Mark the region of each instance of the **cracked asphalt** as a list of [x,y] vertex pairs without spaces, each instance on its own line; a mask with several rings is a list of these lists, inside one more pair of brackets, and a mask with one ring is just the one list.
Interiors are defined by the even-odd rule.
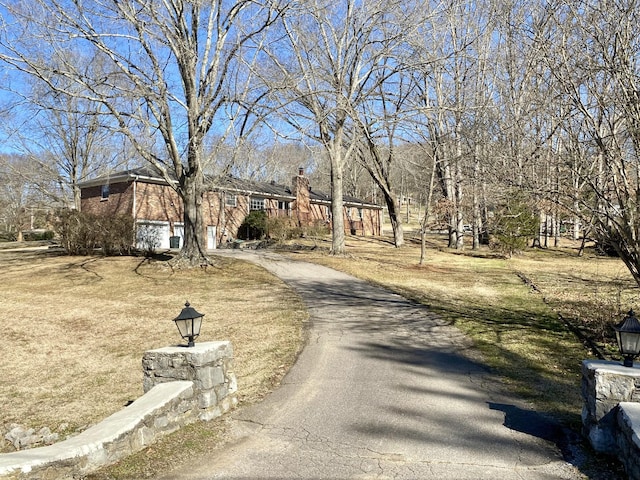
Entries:
[[470,345],[462,334],[425,308],[390,292],[329,268],[286,258],[275,253],[233,250],[216,252],[257,263],[281,278],[301,295],[311,314],[308,343],[281,385],[261,403],[233,412],[233,438],[227,446],[185,471],[171,473],[164,480],[223,479],[516,479],[585,479],[576,467],[565,461],[555,442],[558,427],[517,401],[500,394],[487,368],[467,354]]

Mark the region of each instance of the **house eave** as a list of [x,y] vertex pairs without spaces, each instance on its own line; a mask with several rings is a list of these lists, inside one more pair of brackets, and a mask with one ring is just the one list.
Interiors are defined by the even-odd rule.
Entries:
[[[112,184],[130,182],[138,182],[162,185],[176,185],[178,182],[174,180],[169,184],[164,177],[158,176],[153,176],[137,173],[134,169],[129,171],[119,172],[112,175],[106,175],[78,183],[80,188],[84,188],[101,186],[107,184]],[[287,201],[292,202],[296,200],[296,196],[292,194],[287,194],[289,189],[287,188],[287,193],[277,193],[244,188],[239,188],[232,185],[220,185],[222,184],[209,183],[206,190],[240,195],[261,197],[267,199]],[[382,206],[361,201],[353,198],[343,199],[343,206],[347,207],[364,208],[375,210],[383,210]],[[327,206],[331,206],[331,198],[324,193],[311,191],[310,204]]]
[[281,195],[258,191],[249,190],[232,188],[226,187],[215,187],[211,187],[209,191],[215,191],[223,193],[229,193],[238,195],[249,196],[254,196],[258,197],[279,200],[295,201],[295,196],[289,195]]
[[[86,188],[100,186],[108,184],[112,185],[118,183],[135,182],[133,181],[162,185],[169,185],[165,178],[137,174],[130,172],[123,172],[112,175],[98,177],[90,180],[79,182],[78,186],[81,188]],[[177,181],[172,181],[171,184],[177,184]]]

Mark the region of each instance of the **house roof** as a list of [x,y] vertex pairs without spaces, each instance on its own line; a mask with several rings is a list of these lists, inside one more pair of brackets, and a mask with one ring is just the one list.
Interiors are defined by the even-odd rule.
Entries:
[[241,179],[229,175],[221,177],[212,177],[207,180],[212,189],[216,190],[231,191],[248,194],[258,194],[279,197],[294,197],[290,187],[279,184],[275,182],[260,182],[242,179]]
[[[290,187],[274,182],[261,182],[238,178],[228,175],[220,177],[208,177],[206,180],[211,190],[215,190],[247,195],[252,195],[294,201],[295,196]],[[144,166],[100,176],[90,180],[79,183],[82,188],[132,181],[138,181],[147,183],[168,184],[159,171],[151,166]],[[342,200],[346,206],[365,206],[369,208],[382,209],[380,206],[351,196],[345,195]],[[331,196],[323,192],[310,188],[310,199],[312,203],[330,204]]]
[[[274,182],[261,182],[236,178],[237,177],[228,176],[220,178],[214,178],[209,181],[212,189],[252,195],[295,200],[295,196],[290,187]],[[378,205],[350,196],[344,194],[343,201],[347,206],[366,206],[370,208],[383,208]],[[310,199],[312,203],[323,203],[330,204],[331,200],[331,196],[323,192],[314,189],[310,186]]]
[[146,166],[140,167],[105,174],[79,183],[80,188],[86,188],[90,187],[124,182],[136,180],[148,183],[167,184],[160,171],[150,165]]

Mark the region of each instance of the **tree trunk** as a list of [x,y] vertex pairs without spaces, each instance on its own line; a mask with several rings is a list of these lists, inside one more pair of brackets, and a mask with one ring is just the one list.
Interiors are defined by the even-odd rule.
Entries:
[[443,160],[435,163],[444,198],[448,201],[449,207],[446,214],[447,215],[448,233],[449,235],[448,248],[455,248],[457,241],[457,236],[456,215],[457,209],[455,205],[455,188],[454,188],[450,162],[447,160]]
[[419,263],[420,265],[424,264],[426,248],[426,233],[431,211],[431,203],[433,195],[434,185],[438,160],[437,155],[434,154],[433,163],[425,205],[425,209],[424,216],[421,223],[421,251]]
[[206,251],[207,246],[203,212],[203,201],[204,187],[203,174],[199,169],[194,172],[185,173],[181,180],[181,194],[184,204],[184,242],[181,252],[181,258],[192,266],[207,264],[208,262]]
[[464,219],[462,209],[462,199],[463,195],[461,177],[462,179],[461,166],[461,159],[459,156],[456,164],[455,197],[455,204],[456,212],[455,210],[456,228],[456,239],[455,248],[458,250],[463,249],[464,245]]
[[81,209],[81,190],[77,183],[73,181],[72,185],[74,201],[74,206],[75,210],[80,211]]
[[479,149],[477,146],[474,156],[473,182],[472,193],[472,212],[473,216],[472,229],[473,240],[472,245],[472,249],[475,250],[479,249],[480,245],[480,231],[482,224],[480,204],[480,190],[479,186],[480,182],[480,160]]
[[397,203],[392,193],[385,189],[383,192],[385,197],[385,201],[388,208],[388,212],[393,233],[395,247],[401,247],[404,243],[404,236],[402,224],[400,217],[401,213]]
[[343,196],[343,178],[341,154],[338,150],[342,147],[339,144],[337,147],[338,151],[334,150],[333,155],[331,155],[331,191],[332,201],[331,205],[332,215],[332,242],[331,255],[345,255],[345,238]]

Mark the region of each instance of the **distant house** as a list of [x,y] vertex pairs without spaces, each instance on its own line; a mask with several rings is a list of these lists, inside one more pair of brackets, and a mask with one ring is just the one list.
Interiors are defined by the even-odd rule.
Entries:
[[[319,222],[331,226],[331,198],[325,194],[312,189],[301,168],[298,175],[293,177],[291,186],[280,185],[273,182],[258,182],[239,179],[229,176],[210,184],[204,196],[204,215],[207,231],[207,247],[214,250],[220,243],[234,240],[246,216],[253,210],[264,210],[268,217],[283,216],[291,217],[301,226],[309,226]],[[146,166],[100,177],[81,183],[81,211],[102,215],[131,215],[136,226],[138,246],[142,248],[145,238],[154,237],[160,249],[181,246],[184,235],[183,206],[180,197],[162,176]],[[380,235],[382,227],[382,207],[355,198],[344,196],[344,217],[346,234],[363,236]]]

